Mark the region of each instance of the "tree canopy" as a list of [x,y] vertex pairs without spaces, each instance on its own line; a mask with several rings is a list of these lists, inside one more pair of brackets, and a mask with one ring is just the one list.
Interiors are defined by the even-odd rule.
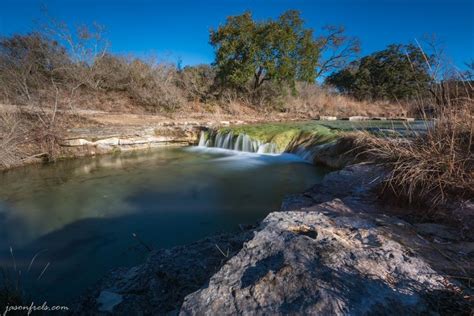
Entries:
[[413,45],[389,45],[386,49],[372,54],[353,62],[343,69],[330,75],[326,80],[327,83],[336,87],[339,91],[347,93],[359,99],[377,99],[398,100],[412,98],[422,91],[426,91],[431,80],[428,67],[427,58],[419,48]]
[[215,64],[217,68],[217,77],[222,85],[242,89],[244,86],[256,91],[266,80],[281,83],[287,83],[293,86],[296,81],[314,82],[320,49],[318,42],[314,37],[311,29],[306,29],[298,11],[291,11],[284,12],[277,20],[268,20],[260,22],[254,21],[250,12],[237,16],[230,16],[224,25],[219,26],[217,30],[211,30],[210,41],[216,51]]

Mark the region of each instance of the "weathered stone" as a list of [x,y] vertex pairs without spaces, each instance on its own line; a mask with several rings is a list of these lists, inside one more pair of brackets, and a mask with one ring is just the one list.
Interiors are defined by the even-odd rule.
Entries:
[[[260,229],[252,240],[246,243],[241,251],[224,265],[210,280],[208,286],[186,297],[180,315],[219,315],[242,314],[246,315],[323,314],[337,315],[348,314],[360,315],[370,313],[408,314],[429,312],[432,308],[425,299],[428,292],[444,290],[443,278],[431,269],[429,265],[401,244],[393,240],[372,220],[354,215],[348,217],[336,214],[325,215],[320,212],[282,212],[270,214],[263,222]],[[293,228],[302,226],[306,227],[299,231]],[[314,231],[313,235],[307,235],[307,231]]]
[[61,141],[61,146],[82,146],[91,144],[91,142],[87,140],[83,139],[68,139]]
[[101,139],[94,142],[95,145],[115,146],[116,146],[120,145],[119,144],[120,139],[118,137],[115,137],[111,138]]
[[371,118],[364,116],[352,116],[347,118],[349,119],[347,120],[352,121],[361,121],[368,120]]
[[435,238],[434,241],[448,241],[446,242],[452,241],[456,241],[460,239],[460,236],[457,231],[453,228],[448,227],[444,225],[432,223],[420,223],[415,225],[417,232],[423,236],[426,236],[431,238]]
[[305,196],[301,194],[293,194],[291,195],[286,195],[284,199],[281,206],[281,210],[284,211],[289,211],[301,209],[303,207],[307,207],[315,204],[314,200],[311,197]]
[[337,117],[335,116],[321,116],[320,115],[319,120],[329,121],[333,121],[337,120]]

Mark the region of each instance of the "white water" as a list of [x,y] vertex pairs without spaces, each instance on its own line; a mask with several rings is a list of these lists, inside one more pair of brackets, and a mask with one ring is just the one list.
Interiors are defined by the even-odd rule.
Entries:
[[314,160],[315,154],[313,150],[300,146],[294,151],[294,154],[302,158],[303,160],[311,162]]
[[263,143],[257,140],[254,140],[249,136],[245,134],[241,134],[235,135],[231,132],[225,133],[218,132],[213,138],[208,136],[203,130],[200,135],[200,138],[198,146],[201,147],[212,147],[231,150],[254,153],[265,154],[276,154],[281,153],[277,148],[276,144],[272,143]]
[[[200,135],[200,141],[199,139],[198,147],[202,149],[207,148],[211,149],[231,150],[244,153],[267,154],[273,155],[277,154],[281,155],[284,152],[279,151],[275,143],[263,143],[257,140],[255,140],[246,134],[238,134],[236,137],[232,132],[226,133],[222,133],[218,132],[214,137],[210,136],[206,132],[202,131]],[[290,153],[307,162],[312,163],[315,156],[315,148],[308,148],[301,146]],[[323,144],[318,146],[324,146]]]

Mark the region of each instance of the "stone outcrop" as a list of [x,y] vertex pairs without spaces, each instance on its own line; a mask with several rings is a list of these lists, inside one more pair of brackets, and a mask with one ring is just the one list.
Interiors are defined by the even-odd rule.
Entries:
[[243,249],[223,266],[209,281],[209,285],[185,298],[180,315],[217,315],[242,314],[271,315],[298,314],[302,315],[381,314],[387,313],[400,314],[427,313],[432,308],[425,297],[431,292],[444,290],[444,279],[425,262],[402,244],[393,240],[383,227],[387,225],[397,225],[398,221],[388,218],[365,218],[352,213],[348,207],[317,206],[310,211],[272,213],[264,220],[254,238],[245,244]]
[[270,213],[260,226],[254,238],[245,244],[242,250],[222,267],[202,289],[186,297],[180,315],[243,314],[261,315],[272,314],[318,315],[415,314],[468,314],[471,290],[455,280],[446,278],[445,275],[457,275],[464,270],[466,278],[473,273],[470,259],[474,253],[474,244],[469,239],[465,240],[451,228],[440,224],[422,223],[413,225],[397,216],[386,214],[406,215],[407,209],[400,209],[380,203],[374,190],[381,183],[385,171],[379,167],[360,164],[350,166],[327,175],[322,183],[301,194],[290,196],[283,202],[282,212]]
[[101,127],[79,128],[70,129],[62,141],[60,146],[67,147],[82,147],[89,150],[91,154],[98,153],[104,153],[116,150],[124,151],[129,150],[143,149],[171,145],[188,145],[194,143],[199,133],[199,126],[190,123],[185,125],[176,125],[170,126],[166,125],[154,126],[113,126]]

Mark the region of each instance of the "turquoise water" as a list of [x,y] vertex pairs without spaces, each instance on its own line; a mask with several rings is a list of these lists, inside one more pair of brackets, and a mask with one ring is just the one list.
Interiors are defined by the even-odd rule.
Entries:
[[[270,211],[277,211],[285,194],[300,192],[321,180],[326,171],[315,167],[290,154],[276,155],[263,155],[194,147],[190,148],[166,148],[145,152],[124,153],[115,155],[64,161],[44,166],[30,166],[0,174],[0,263],[9,276],[17,277],[21,269],[20,283],[29,297],[37,302],[47,301],[52,303],[63,304],[74,301],[85,288],[93,284],[110,269],[139,264],[146,256],[148,248],[165,248],[192,242],[214,233],[238,230],[238,224],[252,224],[265,217]],[[13,259],[9,248],[13,250]]]

